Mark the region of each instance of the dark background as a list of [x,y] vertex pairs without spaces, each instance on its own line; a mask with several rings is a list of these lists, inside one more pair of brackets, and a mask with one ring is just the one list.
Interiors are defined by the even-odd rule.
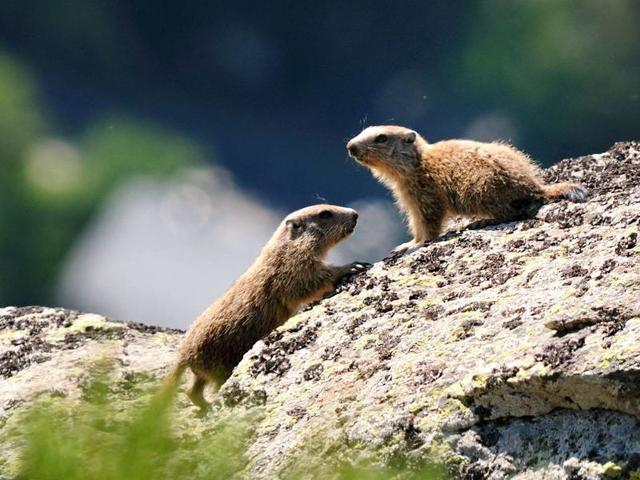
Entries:
[[[0,10],[0,304],[50,303],[54,300],[55,281],[71,245],[111,191],[129,175],[170,175],[190,165],[216,163],[230,170],[240,187],[280,210],[292,210],[323,199],[342,205],[361,198],[388,197],[387,192],[345,156],[344,142],[368,124],[395,123],[415,128],[430,141],[453,137],[509,140],[546,166],[566,157],[604,151],[615,141],[638,138],[640,130],[640,3],[630,0],[579,0],[385,2],[381,1],[270,2],[254,1],[218,2],[127,0],[2,0]],[[63,167],[39,157],[32,152],[54,152]],[[45,143],[46,148],[34,151],[34,144],[50,138],[60,139],[64,145]]]

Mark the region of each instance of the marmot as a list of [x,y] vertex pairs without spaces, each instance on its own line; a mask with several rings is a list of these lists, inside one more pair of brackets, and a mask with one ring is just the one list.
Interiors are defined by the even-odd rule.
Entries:
[[330,249],[353,232],[359,215],[354,209],[322,204],[312,206],[293,212],[285,218],[249,269],[239,278],[225,294],[204,311],[190,327],[179,349],[177,361],[165,382],[165,387],[174,387],[186,368],[190,368],[196,377],[188,393],[189,398],[204,411],[208,406],[203,394],[204,387],[209,383],[214,383],[217,388],[230,376],[232,370],[254,343],[282,324],[304,304],[319,299],[334,288],[341,278],[367,268],[368,264],[358,262],[338,267],[325,264],[323,260]]
[[394,251],[400,253],[439,236],[446,214],[477,215],[501,221],[509,221],[525,217],[532,206],[553,200],[566,199],[577,202],[586,201],[586,190],[577,184],[567,183],[545,185],[538,168],[526,154],[505,143],[488,143],[466,140],[448,140],[430,144],[413,130],[398,126],[373,126],[367,128],[348,142],[347,147],[350,156],[370,169],[375,176],[392,191],[399,206],[406,216],[413,240],[397,247]]

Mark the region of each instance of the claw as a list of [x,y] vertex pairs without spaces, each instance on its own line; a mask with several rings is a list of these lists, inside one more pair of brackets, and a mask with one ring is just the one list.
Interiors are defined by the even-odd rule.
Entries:
[[364,271],[372,267],[372,264],[365,262],[355,262],[349,267],[351,267],[350,271],[353,273],[357,273],[363,271]]
[[338,267],[337,272],[336,282],[342,281],[346,278],[356,275],[372,267],[372,265],[368,263],[364,262],[353,262],[353,263],[345,265]]
[[355,262],[341,267],[343,272],[341,276],[348,276],[357,274],[367,270],[372,267],[372,264],[365,262]]
[[372,266],[370,263],[362,262],[358,262],[353,265],[355,268],[362,269],[370,268]]

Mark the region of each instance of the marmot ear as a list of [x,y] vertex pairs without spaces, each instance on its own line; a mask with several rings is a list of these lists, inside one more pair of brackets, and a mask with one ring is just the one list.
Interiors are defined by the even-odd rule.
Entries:
[[286,226],[287,230],[289,233],[289,237],[290,239],[294,239],[296,238],[302,233],[303,229],[303,225],[301,222],[294,220],[290,219],[286,221]]
[[405,143],[412,144],[415,142],[416,136],[416,132],[412,131],[408,133],[407,133],[404,139]]

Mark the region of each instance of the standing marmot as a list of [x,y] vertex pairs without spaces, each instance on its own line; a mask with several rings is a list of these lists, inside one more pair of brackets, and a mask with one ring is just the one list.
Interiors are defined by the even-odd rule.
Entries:
[[373,126],[367,128],[347,143],[348,154],[360,163],[368,167],[379,180],[392,190],[397,202],[407,217],[413,240],[397,247],[394,251],[401,252],[435,238],[441,233],[442,224],[446,214],[480,215],[502,221],[508,221],[524,217],[532,205],[560,199],[566,199],[579,202],[586,200],[586,191],[579,185],[568,183],[545,185],[540,175],[539,169],[525,154],[509,145],[501,143],[485,143],[467,140],[449,140],[430,144],[413,130],[398,126]]
[[208,405],[202,393],[207,383],[215,383],[218,388],[230,374],[232,370],[254,343],[282,324],[299,309],[302,304],[316,300],[335,288],[336,282],[345,276],[366,268],[366,264],[356,263],[338,267],[327,265],[323,261],[329,249],[351,234],[355,227],[358,215],[355,210],[331,205],[315,205],[294,212],[285,218],[253,264],[226,293],[202,313],[187,332],[179,351],[176,364],[165,382],[165,386],[174,386],[186,368],[190,368],[195,375],[195,380],[188,393],[189,398],[204,411]]

